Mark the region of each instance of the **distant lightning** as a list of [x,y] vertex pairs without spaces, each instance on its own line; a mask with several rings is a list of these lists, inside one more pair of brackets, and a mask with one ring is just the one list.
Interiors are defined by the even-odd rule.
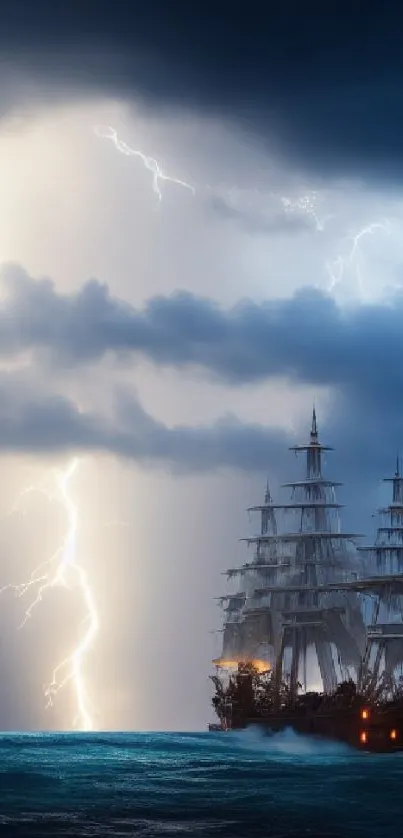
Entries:
[[157,160],[145,154],[140,150],[132,148],[123,141],[119,139],[116,131],[113,127],[107,126],[94,126],[94,132],[98,137],[112,140],[117,150],[128,156],[140,157],[144,165],[153,175],[152,182],[152,187],[158,198],[160,204],[162,200],[162,194],[159,183],[161,181],[168,181],[188,189],[195,195],[195,187],[188,183],[182,180],[167,174],[162,170]]
[[326,262],[326,267],[330,280],[327,291],[331,292],[343,279],[347,270],[355,270],[355,275],[359,291],[363,296],[364,292],[364,287],[361,273],[360,258],[362,254],[360,243],[365,236],[372,235],[377,231],[382,231],[388,234],[391,232],[391,225],[388,219],[383,223],[379,222],[374,222],[361,229],[356,235],[349,237],[352,245],[346,256],[339,255],[333,262]]
[[317,212],[318,194],[315,190],[297,197],[297,199],[291,199],[285,196],[280,197],[285,212],[299,212],[307,215],[314,220],[317,232],[324,232],[326,222],[334,216],[330,215],[320,217]]
[[[328,221],[335,218],[334,214],[323,215],[318,208],[324,196],[315,190],[309,190],[292,198],[278,193],[263,194],[259,189],[246,190],[235,187],[224,187],[222,191],[223,200],[232,207],[245,209],[245,203],[249,209],[256,209],[266,219],[266,205],[268,198],[280,200],[284,213],[293,213],[308,216],[318,233],[324,233]],[[391,223],[387,218],[385,222],[373,222],[362,228],[355,235],[349,236],[347,240],[351,245],[346,253],[338,255],[336,259],[326,261],[324,267],[329,279],[326,291],[331,292],[352,272],[360,294],[364,295],[364,285],[361,268],[363,253],[361,245],[364,237],[382,231],[389,234],[391,230]],[[110,126],[94,126],[94,132],[98,137],[112,140],[117,150],[125,155],[139,157],[145,166],[152,174],[152,188],[158,198],[158,204],[163,200],[159,181],[169,181],[190,190],[196,196],[196,189],[190,183],[165,173],[156,159],[145,154],[140,150],[132,148],[118,137],[116,130]],[[219,195],[219,188],[206,186],[207,192]]]
[[29,580],[18,585],[7,585],[0,589],[0,593],[13,589],[16,596],[22,597],[32,589],[36,595],[26,610],[20,629],[25,625],[48,591],[60,586],[68,588],[77,587],[80,592],[85,610],[85,616],[82,623],[84,630],[81,638],[70,654],[58,664],[54,670],[50,682],[45,686],[46,707],[52,706],[55,695],[68,683],[72,681],[76,700],[76,713],[74,724],[79,730],[93,730],[93,723],[83,673],[83,662],[93,643],[99,627],[99,621],[94,598],[85,570],[77,561],[78,508],[69,494],[69,483],[78,466],[78,459],[74,459],[65,471],[56,474],[56,489],[51,492],[42,486],[30,486],[23,491],[11,512],[18,510],[22,498],[29,493],[38,492],[45,495],[49,501],[56,500],[66,512],[68,524],[66,536],[54,555],[40,564],[32,573]]
[[[391,230],[391,222],[387,219],[383,222],[373,222],[360,229],[358,233],[348,237],[347,241],[351,244],[346,254],[340,254],[332,261],[326,261],[325,268],[330,280],[327,289],[329,293],[344,280],[348,271],[353,272],[359,292],[363,297],[365,291],[361,268],[363,253],[361,245],[363,238],[381,231],[389,234]],[[318,195],[317,191],[311,191],[294,199],[282,196],[281,201],[285,212],[299,212],[308,215],[314,222],[318,232],[323,233],[327,221],[331,219],[332,215],[320,217],[317,211]]]

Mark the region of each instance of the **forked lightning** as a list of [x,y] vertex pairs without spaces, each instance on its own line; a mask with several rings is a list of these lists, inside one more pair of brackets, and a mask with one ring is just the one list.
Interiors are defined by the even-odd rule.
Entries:
[[328,289],[329,293],[343,280],[346,270],[355,268],[355,274],[359,293],[363,296],[365,291],[361,274],[360,262],[359,257],[361,253],[360,243],[363,237],[369,235],[373,235],[376,231],[381,231],[389,234],[391,230],[391,226],[388,219],[384,223],[376,222],[370,224],[363,228],[355,235],[350,237],[351,245],[350,250],[346,256],[339,255],[333,262],[326,262],[326,268],[330,278]]
[[45,495],[49,501],[56,500],[65,511],[68,523],[66,536],[54,555],[40,564],[32,573],[29,580],[18,585],[6,585],[0,591],[13,590],[18,597],[26,596],[32,590],[35,596],[26,609],[20,628],[25,625],[48,592],[57,587],[63,586],[72,591],[75,587],[80,593],[85,611],[82,636],[78,643],[72,650],[55,668],[45,690],[47,706],[51,706],[56,695],[67,683],[72,682],[76,701],[76,712],[73,723],[76,728],[82,730],[93,730],[93,720],[83,674],[84,660],[92,645],[99,627],[99,623],[95,600],[85,570],[77,560],[77,536],[79,520],[78,509],[69,492],[69,483],[80,462],[75,457],[66,470],[55,474],[55,489],[49,490],[42,485],[29,487],[22,492],[12,511],[16,511],[23,497],[30,493],[37,492]]
[[145,154],[140,150],[131,148],[124,141],[120,140],[115,129],[110,126],[94,126],[94,132],[98,137],[106,139],[111,139],[118,151],[128,156],[140,157],[144,165],[153,174],[152,187],[158,198],[159,204],[162,199],[162,194],[159,183],[161,181],[168,181],[188,189],[195,195],[195,188],[190,184],[178,178],[164,173],[156,159]]

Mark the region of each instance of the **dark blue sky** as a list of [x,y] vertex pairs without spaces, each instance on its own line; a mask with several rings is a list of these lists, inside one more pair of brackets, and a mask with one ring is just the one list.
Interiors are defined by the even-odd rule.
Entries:
[[[324,4],[287,1],[281,4],[208,2],[150,0],[146,3],[97,1],[69,3],[46,0],[12,0],[2,3],[0,50],[18,65],[28,68],[56,86],[78,91],[91,89],[126,96],[142,96],[149,105],[196,107],[235,119],[295,161],[323,174],[333,171],[373,178],[402,178],[403,121],[401,115],[403,67],[401,44],[402,14],[396,3],[330,2]],[[7,89],[7,80],[2,78],[2,86]]]

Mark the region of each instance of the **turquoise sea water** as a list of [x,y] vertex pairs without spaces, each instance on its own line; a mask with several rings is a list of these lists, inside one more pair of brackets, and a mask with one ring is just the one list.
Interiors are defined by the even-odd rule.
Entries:
[[375,756],[353,752],[341,746],[302,739],[289,731],[269,739],[251,731],[238,733],[162,734],[0,734],[0,834],[12,838],[20,836],[197,836],[292,838],[304,836],[332,837],[399,838],[403,835],[403,754]]

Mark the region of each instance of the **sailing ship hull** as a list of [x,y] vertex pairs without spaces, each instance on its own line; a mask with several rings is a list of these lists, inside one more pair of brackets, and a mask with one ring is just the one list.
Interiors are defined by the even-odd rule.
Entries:
[[[315,736],[344,743],[356,749],[368,752],[389,753],[403,750],[403,707],[386,711],[371,711],[370,718],[362,719],[362,710],[359,715],[356,709],[332,712],[296,714],[291,711],[256,719],[246,719],[242,725],[232,727],[232,729],[244,729],[248,727],[258,727],[269,735],[291,729],[298,734],[308,736]],[[220,729],[220,725],[210,725],[209,730],[215,730]],[[226,731],[231,728],[222,725],[221,730]]]

